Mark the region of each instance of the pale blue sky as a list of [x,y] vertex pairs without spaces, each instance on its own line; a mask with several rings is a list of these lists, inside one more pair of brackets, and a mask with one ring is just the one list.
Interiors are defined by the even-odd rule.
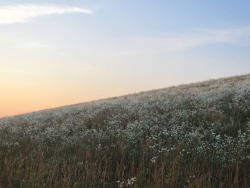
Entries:
[[0,116],[68,104],[120,95],[209,79],[228,76],[250,73],[250,1],[246,0],[239,1],[227,0],[212,1],[204,0],[191,0],[187,1],[181,0],[172,1],[168,0],[151,1],[147,0],[85,0],[63,0],[59,1],[33,0],[28,1],[16,0],[0,1],[0,87],[4,88],[0,96]]

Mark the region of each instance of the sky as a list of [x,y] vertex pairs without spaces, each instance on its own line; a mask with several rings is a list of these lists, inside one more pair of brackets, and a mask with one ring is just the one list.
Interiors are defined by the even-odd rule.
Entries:
[[19,0],[1,0],[0,5],[0,117],[4,117],[19,114],[50,108],[128,94],[160,88],[218,78],[250,73],[250,0],[237,1],[233,0],[187,0],[118,0],[31,0],[27,1]]

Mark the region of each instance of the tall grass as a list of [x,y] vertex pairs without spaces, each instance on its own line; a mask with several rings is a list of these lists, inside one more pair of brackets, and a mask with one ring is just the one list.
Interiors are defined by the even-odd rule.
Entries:
[[250,75],[245,76],[236,77],[170,88],[78,105],[70,107],[3,119],[0,119],[0,187],[124,187],[174,187],[250,187]]

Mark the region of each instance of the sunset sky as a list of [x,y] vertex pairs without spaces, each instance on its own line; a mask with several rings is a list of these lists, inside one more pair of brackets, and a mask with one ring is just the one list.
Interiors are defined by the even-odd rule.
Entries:
[[83,102],[165,87],[216,78],[250,73],[250,0],[239,1],[231,0],[187,0],[90,0],[6,0],[0,2],[0,117],[2,117],[65,105]]

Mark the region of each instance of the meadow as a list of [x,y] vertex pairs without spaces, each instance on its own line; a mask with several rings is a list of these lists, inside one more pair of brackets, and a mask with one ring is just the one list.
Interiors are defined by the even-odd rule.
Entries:
[[100,187],[169,188],[187,187],[192,188],[206,187],[245,188],[250,187],[250,74],[246,75],[207,81],[145,92],[69,106],[0,119],[0,188],[50,187],[61,188]]

